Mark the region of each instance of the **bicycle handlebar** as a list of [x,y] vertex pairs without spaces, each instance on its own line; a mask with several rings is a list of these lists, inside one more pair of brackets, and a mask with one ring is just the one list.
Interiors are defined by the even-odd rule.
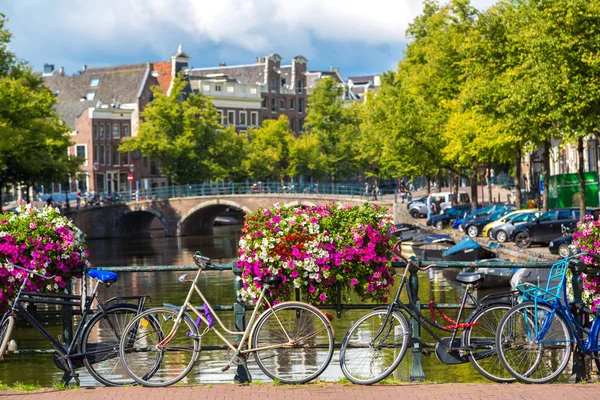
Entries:
[[43,275],[39,273],[14,264],[7,259],[6,258],[6,262],[14,268],[25,271],[26,272],[29,274],[35,275],[44,279],[51,279],[55,277],[55,275],[48,275],[50,276]]

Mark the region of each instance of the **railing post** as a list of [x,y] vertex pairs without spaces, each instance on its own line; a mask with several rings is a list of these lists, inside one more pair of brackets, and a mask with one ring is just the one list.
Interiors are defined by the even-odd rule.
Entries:
[[[581,326],[585,326],[586,323],[589,316],[585,313],[581,296],[582,292],[582,284],[581,271],[577,268],[572,268],[572,277],[571,281],[573,290],[574,304],[573,314],[577,321]],[[580,346],[576,346],[573,358],[572,374],[570,380],[575,380],[575,382],[590,381],[590,371],[587,366],[585,354]],[[583,332],[579,329],[577,329],[577,334],[581,337],[583,337]]]
[[[409,379],[412,381],[424,381],[426,378],[422,365],[421,358],[421,347],[420,326],[417,320],[411,317],[411,323],[413,332],[411,341],[413,346],[412,350],[413,356],[412,368],[410,372]],[[420,309],[420,304],[418,294],[419,285],[418,280],[417,270],[411,267],[409,279],[409,284],[410,294],[417,309]]]
[[[234,288],[236,299],[234,303],[235,326],[237,331],[240,332],[244,331],[245,327],[245,305],[239,293],[239,292],[242,287],[242,277],[241,279],[242,269],[237,267],[237,263],[233,262],[232,265],[232,270],[235,276],[234,281]],[[253,380],[252,379],[245,360],[243,358],[237,367],[237,371],[234,377],[234,382],[242,384],[249,383]],[[241,341],[242,337],[238,335],[236,340]]]
[[[64,305],[62,307],[62,312],[63,336],[62,343],[71,343],[73,336],[73,318],[72,307]],[[72,378],[73,378],[70,373],[71,372],[65,371],[61,380],[67,386]],[[65,290],[67,294],[72,294],[72,279],[66,279],[65,282],[66,283]]]

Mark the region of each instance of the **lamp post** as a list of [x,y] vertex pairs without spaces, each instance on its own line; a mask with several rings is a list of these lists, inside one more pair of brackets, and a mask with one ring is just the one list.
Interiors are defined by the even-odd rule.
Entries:
[[133,179],[134,165],[132,162],[129,166],[130,174],[128,175],[129,187],[129,203],[132,199],[132,187]]

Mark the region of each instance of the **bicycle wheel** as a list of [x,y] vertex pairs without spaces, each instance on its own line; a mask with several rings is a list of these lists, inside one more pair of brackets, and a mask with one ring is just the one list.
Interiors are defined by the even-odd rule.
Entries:
[[503,383],[515,382],[515,378],[506,370],[500,361],[496,352],[496,345],[495,341],[496,333],[499,323],[502,318],[511,308],[510,303],[491,303],[483,306],[474,310],[467,321],[469,323],[475,323],[476,325],[464,330],[462,336],[462,345],[471,349],[468,355],[469,360],[473,366],[480,374],[493,381]]
[[178,310],[169,308],[154,308],[141,313],[131,320],[125,328],[119,347],[120,358],[127,373],[137,382],[145,386],[160,387],[168,386],[181,380],[187,375],[194,365],[198,357],[200,349],[200,340],[197,327],[190,317],[184,314],[182,319],[177,323]]
[[553,312],[551,306],[527,302],[514,307],[504,316],[500,322],[496,338],[496,346],[499,359],[511,375],[523,383],[545,383],[553,380],[564,370],[569,360],[573,347],[573,340],[568,326],[562,315]]
[[106,386],[119,386],[127,384],[134,384],[135,382],[128,374],[119,358],[119,345],[125,328],[138,312],[137,306],[126,304],[120,304],[106,309],[104,313],[99,312],[90,319],[82,335],[82,353],[85,354],[84,363],[90,374],[99,382]]
[[378,309],[365,315],[355,322],[346,335],[341,346],[340,357],[340,365],[343,373],[352,383],[370,385],[378,382],[386,378],[398,367],[406,352],[410,335],[409,325],[404,315],[394,310],[388,317],[389,309]]
[[0,327],[0,360],[3,360],[3,357],[9,342],[11,333],[14,325],[15,317],[12,315],[8,315],[3,321]]
[[298,302],[286,302],[278,305],[267,311],[257,320],[252,336],[252,348],[257,349],[254,353],[255,359],[261,370],[272,379],[288,384],[295,384],[304,383],[316,378],[327,368],[333,355],[334,345],[334,335],[330,322],[321,312],[309,305]]

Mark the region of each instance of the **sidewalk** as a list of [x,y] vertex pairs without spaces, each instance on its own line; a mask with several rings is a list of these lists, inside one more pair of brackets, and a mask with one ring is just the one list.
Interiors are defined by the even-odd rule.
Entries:
[[303,400],[321,399],[334,400],[340,399],[348,400],[371,399],[369,400],[416,399],[424,400],[433,399],[496,399],[551,400],[555,399],[586,400],[598,398],[600,386],[596,384],[559,384],[553,385],[491,384],[418,384],[362,386],[347,384],[314,384],[291,386],[266,384],[245,386],[226,384],[199,386],[174,386],[166,388],[151,388],[133,387],[111,388],[104,387],[94,388],[82,388],[58,391],[50,389],[36,392],[0,392],[0,399],[50,399],[73,400],[111,399],[118,400],[138,399],[151,400],[168,399],[179,400],[218,399]]

